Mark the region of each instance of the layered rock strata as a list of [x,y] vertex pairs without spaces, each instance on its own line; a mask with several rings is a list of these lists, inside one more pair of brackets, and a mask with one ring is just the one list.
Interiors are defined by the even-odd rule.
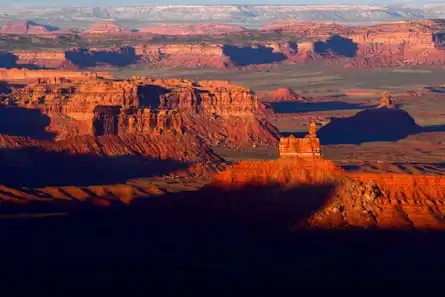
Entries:
[[55,85],[66,80],[86,80],[94,78],[111,78],[110,74],[106,72],[88,72],[70,71],[48,70],[39,70],[17,69],[8,69],[0,68],[0,80],[7,81],[36,81],[40,80],[42,84],[44,81],[48,83],[54,82]]
[[19,106],[29,108],[38,108],[51,118],[48,130],[56,133],[59,140],[81,135],[90,135],[99,136],[103,135],[154,134],[192,134],[200,137],[210,144],[224,144],[228,146],[235,146],[265,144],[276,144],[278,136],[277,130],[265,120],[261,113],[262,106],[255,94],[248,89],[231,85],[223,81],[205,81],[199,82],[184,80],[161,80],[142,77],[135,77],[130,80],[95,79],[67,81],[60,80],[56,81],[38,80],[22,89],[15,90],[10,96],[10,102]]
[[17,57],[16,65],[21,66],[19,65],[27,66],[32,65],[43,68],[58,69],[66,68],[76,69],[76,66],[66,59],[66,56],[64,51],[43,52],[39,51],[12,51],[12,54]]
[[297,138],[292,135],[288,137],[284,137],[280,138],[279,147],[280,158],[291,158],[296,157],[303,158],[310,157],[317,158],[321,156],[320,141],[316,134],[317,127],[315,123],[311,122],[309,129],[309,133],[303,138]]

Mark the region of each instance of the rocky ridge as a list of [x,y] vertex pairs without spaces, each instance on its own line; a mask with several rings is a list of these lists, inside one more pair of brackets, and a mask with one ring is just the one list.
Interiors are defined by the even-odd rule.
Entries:
[[[386,174],[346,173],[329,161],[321,159],[294,158],[270,161],[242,162],[223,172],[216,175],[209,187],[215,189],[233,190],[247,188],[255,189],[267,185],[272,188],[268,190],[263,189],[262,195],[266,197],[285,198],[287,192],[297,191],[304,192],[299,196],[293,196],[294,211],[299,212],[306,208],[313,208],[312,213],[306,220],[295,222],[294,228],[394,228],[443,229],[445,227],[440,219],[445,210],[442,206],[429,213],[425,212],[425,205],[442,205],[444,200],[443,193],[445,179],[439,176],[416,176],[405,174]],[[306,200],[304,194],[311,195],[311,201]]]
[[147,133],[164,134],[191,134],[202,138],[209,144],[223,144],[230,147],[248,145],[275,145],[278,139],[278,132],[262,115],[262,106],[255,94],[248,89],[231,85],[224,81],[205,81],[199,82],[177,79],[164,80],[141,77],[135,77],[130,80],[92,79],[82,80],[38,80],[21,89],[15,89],[9,97],[9,103],[26,108],[38,108],[51,119],[47,130],[57,134],[57,139],[64,139],[84,135],[98,136],[103,135],[119,135],[136,134],[143,135]]

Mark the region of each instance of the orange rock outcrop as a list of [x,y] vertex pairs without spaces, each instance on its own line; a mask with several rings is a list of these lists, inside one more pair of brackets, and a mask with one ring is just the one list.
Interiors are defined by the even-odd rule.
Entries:
[[28,65],[33,65],[45,68],[55,69],[68,68],[76,69],[76,66],[71,63],[66,59],[65,52],[62,50],[58,51],[45,52],[39,51],[12,51],[11,53],[18,58],[16,63],[18,66],[23,65],[23,66]]
[[[354,68],[391,67],[404,65],[445,64],[445,53],[442,48],[442,32],[445,25],[439,20],[421,20],[419,21],[404,21],[367,26],[361,25],[344,25],[328,23],[297,21],[280,22],[263,27],[260,32],[274,32],[282,34],[291,34],[301,38],[309,38],[314,41],[302,41],[297,44],[298,54],[290,59],[290,62],[297,61],[309,61],[332,50],[333,54],[341,57],[345,56],[353,60],[344,67]],[[324,47],[323,42],[327,42]]]
[[205,67],[224,68],[231,64],[230,59],[224,55],[222,45],[216,44],[184,44],[179,43],[175,44],[151,44],[139,45],[135,47],[135,55],[140,56],[143,63],[155,63],[159,66],[186,67]]
[[[160,67],[211,67],[220,68],[277,63],[292,63],[309,62],[319,58],[335,59],[345,57],[350,60],[345,67],[352,68],[389,67],[405,65],[445,64],[445,39],[443,33],[445,26],[440,20],[422,20],[397,22],[367,26],[363,25],[344,25],[328,23],[298,21],[282,22],[265,26],[259,30],[249,30],[236,26],[216,24],[181,25],[166,25],[154,26],[143,29],[137,34],[112,22],[95,24],[83,34],[76,36],[88,42],[99,43],[113,37],[118,42],[122,41],[129,46],[114,45],[110,47],[100,48],[71,49],[66,52],[82,52],[74,64],[80,67],[95,67],[94,61],[115,66],[122,66],[139,63],[150,63]],[[60,68],[67,67],[66,62],[59,66],[63,59],[61,52],[56,54],[46,53],[38,53],[31,51],[17,52],[20,64],[27,64]],[[14,34],[39,34],[56,38],[62,31],[46,32],[44,27],[27,22],[21,22],[14,25],[4,25],[3,32]],[[230,42],[220,39],[202,41],[194,41],[189,35],[215,36],[221,34],[238,40],[245,38],[249,43]],[[154,34],[171,36],[151,36]],[[147,38],[152,38],[152,41],[146,41]],[[299,42],[293,41],[294,36]]]
[[316,134],[317,127],[315,123],[311,122],[309,129],[309,133],[303,138],[297,138],[292,135],[288,137],[284,137],[280,138],[279,147],[280,158],[296,158],[294,157],[303,158],[309,157],[314,158],[318,158],[321,156],[320,141]]
[[22,22],[9,23],[2,26],[0,30],[0,33],[4,34],[23,35],[44,35],[51,34],[51,33],[45,26],[39,25],[26,21],[20,21]]
[[388,92],[385,92],[381,98],[380,101],[380,105],[379,103],[378,108],[388,108],[392,109],[396,108],[396,105],[391,96]]
[[276,101],[307,101],[307,98],[297,94],[295,91],[289,88],[281,88],[277,89],[272,92],[267,96],[266,97],[267,100]]
[[248,89],[231,85],[227,82],[211,81],[198,82],[178,79],[164,80],[138,77],[129,80],[92,79],[64,81],[65,80],[38,80],[22,89],[15,90],[10,97],[10,101],[27,108],[39,108],[52,119],[48,130],[57,133],[57,139],[65,139],[81,135],[120,135],[135,134],[139,135],[152,134],[186,134],[197,135],[210,144],[224,144],[228,146],[235,146],[265,144],[276,144],[278,131],[265,120],[261,113],[261,104],[255,94]]
[[292,159],[265,161],[242,161],[231,168],[216,175],[213,179],[211,186],[221,188],[234,188],[247,186],[272,185],[277,185],[286,186],[294,184],[322,184],[333,181],[344,173],[343,171],[330,161],[322,159],[292,158]]
[[114,34],[125,33],[129,33],[130,31],[129,29],[112,22],[105,22],[101,23],[96,23],[90,26],[86,32],[86,33],[95,34]]
[[[284,197],[294,189],[300,196],[295,195],[290,197],[296,206],[303,209],[312,204],[311,214],[307,219],[295,223],[294,228],[351,228],[414,229],[445,229],[445,225],[441,219],[445,210],[442,206],[444,199],[445,178],[438,176],[428,176],[401,174],[367,173],[345,173],[331,162],[321,159],[313,159],[296,158],[268,161],[242,162],[216,175],[209,187],[215,189],[234,190],[249,187],[253,190],[268,185],[269,189],[257,194],[275,198]],[[304,193],[311,196],[305,198]]]
[[49,82],[57,82],[61,80],[59,78],[71,79],[76,80],[85,80],[93,78],[97,78],[101,77],[106,78],[111,78],[110,74],[106,72],[88,72],[70,71],[48,70],[39,70],[17,69],[4,69],[0,68],[0,80],[7,81],[29,81],[34,80],[43,79]]

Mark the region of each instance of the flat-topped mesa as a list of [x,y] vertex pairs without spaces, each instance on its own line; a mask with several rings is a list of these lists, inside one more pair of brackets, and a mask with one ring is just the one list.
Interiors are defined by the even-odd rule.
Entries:
[[98,23],[91,25],[89,29],[85,32],[87,33],[92,34],[112,34],[123,33],[127,33],[131,32],[130,29],[121,26],[113,22],[101,22],[103,23]]
[[179,79],[157,79],[142,77],[136,77],[128,80],[94,79],[82,80],[49,78],[36,80],[23,88],[15,89],[9,96],[9,101],[26,108],[38,108],[51,119],[48,131],[57,134],[56,139],[65,139],[82,135],[99,136],[103,135],[152,134],[183,134],[188,133],[199,137],[209,144],[223,144],[229,146],[275,145],[278,139],[276,128],[269,124],[258,111],[260,104],[256,95],[249,89],[231,85],[226,81],[207,81],[201,82]]
[[193,113],[214,114],[220,116],[251,116],[258,110],[259,104],[258,98],[253,91],[247,88],[232,85],[226,81],[206,81],[198,82],[190,80],[174,79],[155,79],[139,77],[135,79],[139,86],[141,100],[141,104],[152,107],[166,109],[177,109],[184,112]]
[[19,35],[44,35],[51,34],[51,32],[44,25],[40,25],[32,22],[26,21],[19,21],[21,22],[10,23],[3,25],[0,30],[0,33],[4,34]]
[[7,81],[29,81],[34,80],[40,78],[58,78],[62,77],[71,79],[76,80],[84,80],[100,78],[110,78],[112,77],[109,73],[105,72],[88,72],[70,71],[48,70],[39,70],[17,69],[10,69],[0,68],[0,80]]
[[292,135],[288,137],[284,137],[280,138],[279,148],[280,158],[298,157],[308,158],[306,157],[321,158],[320,141],[316,134],[317,127],[315,123],[311,122],[309,129],[309,133],[303,138],[298,138]]
[[308,99],[298,94],[293,90],[289,88],[279,88],[272,92],[268,95],[267,94],[266,99],[273,101],[308,101]]
[[33,51],[18,50],[10,52],[17,57],[16,65],[33,65],[46,68],[58,69],[62,68],[67,69],[69,65],[73,69],[75,69],[75,65],[73,65],[70,61],[66,59],[65,53],[63,50],[47,51]]
[[391,96],[388,92],[385,92],[381,98],[380,101],[380,103],[377,108],[387,108],[392,109],[396,108],[396,105]]
[[232,65],[230,58],[224,55],[223,46],[219,44],[185,44],[181,43],[173,44],[167,43],[169,44],[149,44],[137,45],[135,48],[135,55],[139,56],[142,63],[155,63],[160,66],[167,67],[201,67],[224,68]]

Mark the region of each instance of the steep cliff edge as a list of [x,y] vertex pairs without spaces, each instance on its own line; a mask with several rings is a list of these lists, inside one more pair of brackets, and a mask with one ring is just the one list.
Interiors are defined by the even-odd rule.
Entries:
[[215,191],[232,191],[236,194],[236,189],[250,189],[249,195],[256,195],[257,199],[264,199],[269,196],[270,202],[281,203],[288,201],[292,207],[292,213],[297,217],[307,217],[307,219],[296,221],[291,226],[295,228],[348,228],[417,229],[438,229],[443,230],[445,226],[442,219],[445,210],[442,206],[444,199],[443,191],[445,183],[445,178],[438,176],[416,176],[405,174],[347,174],[327,160],[294,158],[292,159],[257,162],[242,162],[223,172],[216,175],[209,188]]
[[65,139],[82,135],[100,136],[105,135],[137,135],[156,134],[197,135],[210,144],[220,144],[230,147],[259,145],[257,144],[276,145],[278,138],[278,130],[268,123],[263,113],[263,107],[254,93],[248,89],[232,85],[224,81],[206,81],[198,82],[178,79],[162,80],[140,77],[129,80],[93,79],[68,81],[62,80],[39,80],[13,92],[9,97],[10,103],[27,108],[38,108],[51,119],[47,130],[57,134],[57,139]]

